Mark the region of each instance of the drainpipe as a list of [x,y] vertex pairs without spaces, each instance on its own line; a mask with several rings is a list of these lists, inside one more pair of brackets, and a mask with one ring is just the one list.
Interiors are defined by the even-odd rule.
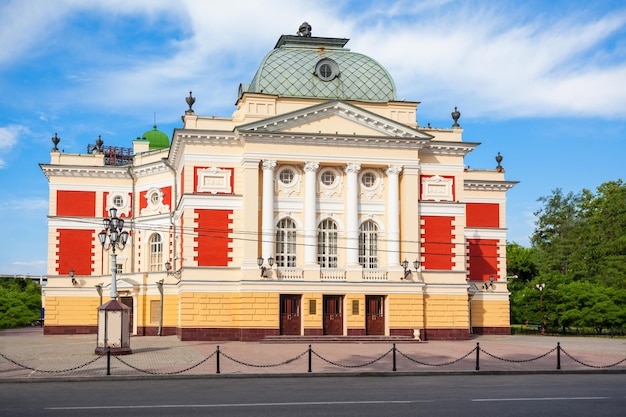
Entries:
[[136,188],[136,178],[133,172],[132,167],[128,167],[127,171],[132,180],[132,189],[131,212],[131,216],[130,218],[131,222],[129,230],[134,233],[132,237],[133,241],[131,245],[131,273],[135,273],[135,249],[134,238],[135,240],[134,231],[135,210]]
[[173,232],[173,240],[172,244],[173,248],[172,252],[173,256],[172,263],[172,270],[177,272],[177,267],[176,263],[177,259],[177,242],[176,225],[174,221],[174,216],[176,211],[178,207],[177,174],[176,170],[169,163],[166,158],[162,158],[164,165],[172,171],[174,178],[174,206],[172,211],[170,214],[170,222],[172,226]]

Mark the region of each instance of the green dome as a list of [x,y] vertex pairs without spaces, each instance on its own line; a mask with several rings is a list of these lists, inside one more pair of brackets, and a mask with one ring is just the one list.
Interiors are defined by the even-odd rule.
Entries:
[[149,146],[149,150],[155,150],[167,148],[170,146],[169,137],[164,133],[156,129],[158,128],[154,125],[152,130],[147,131],[142,135],[142,139],[148,140],[150,144]]
[[376,60],[361,54],[355,53],[343,47],[347,43],[348,39],[291,36],[283,34],[273,50],[265,57],[250,84],[240,86],[240,95],[244,92],[272,94],[280,96],[364,101],[373,102],[384,102],[396,100],[396,91],[394,82],[389,73]]

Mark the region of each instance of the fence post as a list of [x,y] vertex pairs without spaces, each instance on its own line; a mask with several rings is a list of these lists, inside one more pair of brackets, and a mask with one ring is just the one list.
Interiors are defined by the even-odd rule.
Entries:
[[311,373],[312,371],[312,352],[311,345],[309,345],[308,348],[308,372]]
[[220,374],[220,349],[219,344],[216,349],[216,373],[219,374]]
[[107,349],[107,375],[111,375],[110,370],[111,354],[110,349],[110,345]]
[[560,342],[557,342],[557,370],[560,370],[561,368],[561,351]]
[[476,348],[476,365],[475,369],[476,371],[480,370],[479,362],[479,358],[480,348],[479,344],[477,341]]
[[393,372],[396,372],[397,368],[396,367],[396,345],[394,342],[393,347],[393,368]]

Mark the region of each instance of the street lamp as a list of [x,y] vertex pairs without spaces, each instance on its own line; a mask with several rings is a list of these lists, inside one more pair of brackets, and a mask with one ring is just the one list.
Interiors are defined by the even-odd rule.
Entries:
[[545,282],[540,284],[536,284],[536,288],[539,290],[540,294],[540,308],[542,320],[541,325],[541,333],[545,335],[545,318],[543,310],[543,299],[542,294],[543,296],[543,290],[544,290],[546,286]]
[[124,229],[124,220],[117,217],[117,209],[112,207],[109,211],[110,218],[103,218],[104,230],[98,234],[98,238],[104,250],[111,250],[111,274],[112,278],[111,287],[111,300],[98,307],[98,329],[96,353],[100,355],[108,354],[119,355],[132,353],[130,347],[129,308],[117,300],[118,296],[116,279],[117,269],[117,258],[116,249],[123,250],[128,240],[129,234]]
[[99,240],[105,251],[111,249],[111,273],[112,277],[111,290],[111,299],[114,300],[118,297],[116,281],[117,265],[116,257],[117,259],[116,248],[123,250],[128,240],[129,235],[127,231],[123,231],[124,224],[124,220],[117,217],[117,208],[112,208],[109,210],[110,218],[104,218],[103,221],[104,230],[98,234]]
[[[409,268],[409,262],[405,259],[401,264],[404,270],[404,274],[402,278],[400,279],[404,280],[408,279],[409,274],[411,274],[411,270]],[[414,268],[417,272],[419,269],[419,261],[416,259],[413,263]]]

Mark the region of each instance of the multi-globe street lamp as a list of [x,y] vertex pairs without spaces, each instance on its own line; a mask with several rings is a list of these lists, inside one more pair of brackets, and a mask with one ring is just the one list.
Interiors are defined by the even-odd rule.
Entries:
[[118,301],[117,282],[117,256],[116,249],[123,250],[128,241],[129,233],[123,230],[125,221],[117,216],[117,209],[112,207],[109,211],[110,218],[103,218],[104,229],[98,234],[98,238],[105,251],[111,250],[110,264],[111,268],[111,280],[110,301],[98,307],[98,332],[96,353],[101,355],[109,353],[119,355],[132,353],[130,346],[130,335],[129,308]]

